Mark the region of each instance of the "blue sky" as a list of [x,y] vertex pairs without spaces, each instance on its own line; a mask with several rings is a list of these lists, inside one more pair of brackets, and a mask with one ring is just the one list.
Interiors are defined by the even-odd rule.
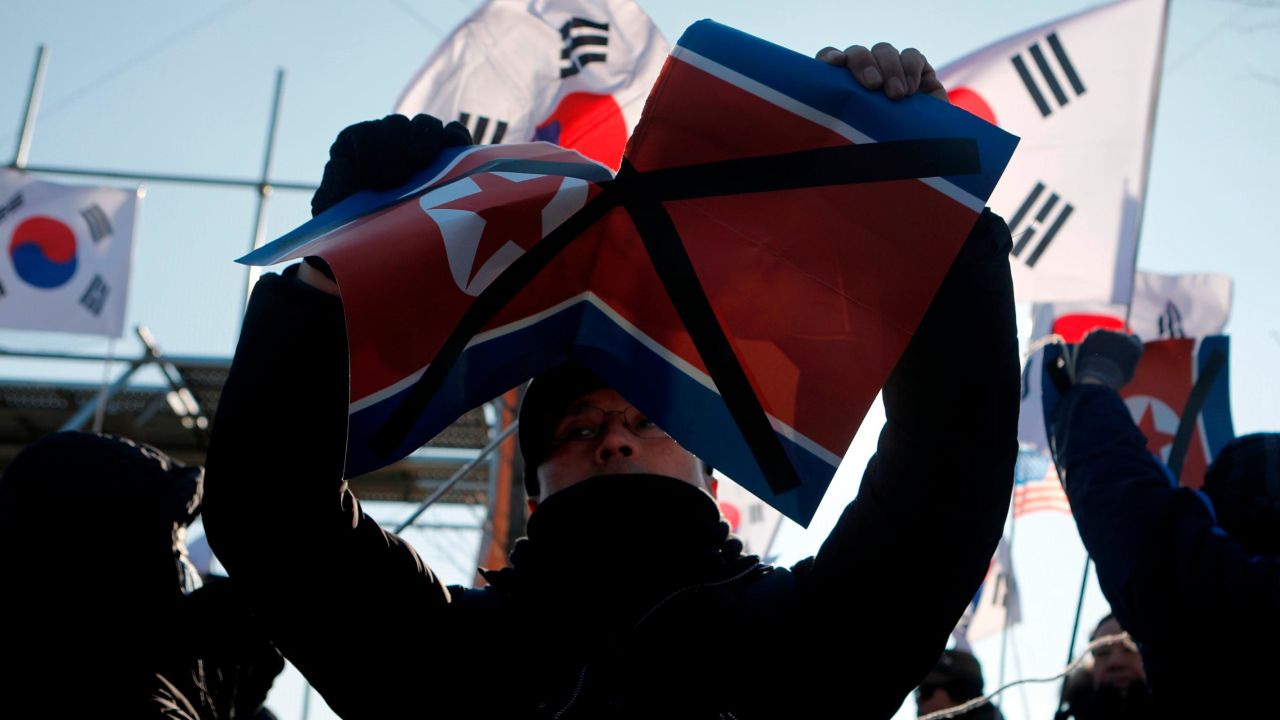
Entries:
[[[435,44],[477,5],[477,0],[373,0],[369,2],[233,0],[220,2],[9,0],[0,30],[0,157],[11,158],[38,43],[50,51],[49,69],[30,159],[31,164],[253,178],[260,172],[275,70],[283,66],[287,74],[272,178],[317,183],[334,134],[350,123],[386,114]],[[1238,432],[1279,428],[1280,385],[1271,379],[1280,363],[1280,292],[1275,285],[1280,252],[1272,221],[1280,147],[1274,124],[1280,112],[1280,5],[1259,0],[1177,0],[1172,7],[1139,266],[1159,272],[1224,272],[1236,281],[1231,360],[1233,414]],[[128,325],[148,324],[165,352],[229,356],[238,331],[244,270],[231,261],[249,246],[255,202],[252,191],[151,183],[141,208]],[[962,3],[922,0],[907,3],[650,0],[641,3],[672,42],[689,23],[707,16],[800,51],[882,40],[922,49],[936,66],[1011,33],[1096,4],[1086,0]],[[1015,551],[1027,618],[1018,632],[1019,674],[1010,656],[1007,676],[1053,674],[1063,663],[1083,558],[1069,518],[1033,516],[1018,524]],[[823,509],[808,534],[790,528],[783,536],[788,560],[812,551],[853,491],[882,416],[874,407]],[[101,353],[104,341],[85,337],[0,330],[0,347]],[[308,194],[280,190],[270,200],[268,236],[276,237],[308,218]],[[4,360],[0,376],[99,379],[101,368]],[[1047,716],[1054,691],[1041,689],[1026,694],[1035,717]],[[991,676],[997,674],[999,647],[989,643],[978,648]],[[1016,691],[1004,704],[1010,718],[1023,717],[1023,697]],[[1088,624],[1104,612],[1095,589],[1085,615]],[[140,345],[130,336],[119,344],[120,355],[138,355]]]

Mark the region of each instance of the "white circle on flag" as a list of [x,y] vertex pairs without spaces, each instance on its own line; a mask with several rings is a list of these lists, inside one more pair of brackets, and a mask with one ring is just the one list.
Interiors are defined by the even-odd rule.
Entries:
[[[530,243],[536,238],[498,238],[502,242],[485,257],[478,257],[486,225],[485,219],[472,210],[441,207],[483,191],[472,177],[465,177],[423,195],[419,201],[420,208],[437,224],[440,231],[453,280],[460,290],[471,296],[478,296],[499,276],[526,251],[517,240]],[[584,206],[588,195],[588,183],[580,178],[564,177],[560,181],[555,193],[541,210],[539,239],[547,235]],[[546,179],[546,175],[509,172],[491,173],[515,184],[537,179]]]
[[1125,403],[1134,422],[1142,427],[1144,423],[1144,419],[1150,412],[1152,428],[1160,435],[1169,437],[1169,442],[1162,445],[1158,448],[1150,448],[1161,457],[1162,461],[1167,462],[1172,448],[1172,441],[1177,431],[1180,419],[1178,414],[1168,405],[1159,399],[1151,396],[1143,395],[1135,395],[1125,399]]

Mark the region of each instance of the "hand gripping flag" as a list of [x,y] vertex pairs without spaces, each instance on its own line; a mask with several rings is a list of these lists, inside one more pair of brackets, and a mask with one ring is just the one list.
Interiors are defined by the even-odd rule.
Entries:
[[141,191],[99,187],[71,186],[35,180],[26,173],[0,169],[0,236],[7,252],[0,264],[0,326],[21,329],[122,336],[132,258],[134,217]]
[[[1144,351],[1132,381],[1121,389],[1120,393],[1135,422],[1146,438],[1148,449],[1167,465],[1173,477],[1182,485],[1193,488],[1202,487],[1206,469],[1223,446],[1235,437],[1230,409],[1228,372],[1229,344],[1226,336],[1212,336],[1199,339],[1183,338],[1144,343]],[[1062,345],[1046,347],[1043,401],[1046,413],[1051,412],[1060,397],[1060,388],[1053,382],[1050,371],[1062,357]]]
[[577,151],[617,170],[627,139],[640,119],[642,106],[670,48],[656,26],[633,0],[488,0],[469,17],[440,46],[402,94],[395,111],[411,116],[419,112],[465,124],[478,144],[519,143],[542,139]]
[[1128,303],[1146,182],[1146,169],[1156,97],[1167,0],[1121,0],[1066,17],[992,44],[941,68],[938,74],[954,103],[1022,137],[1019,152],[990,202],[1008,220],[1014,241],[1011,259],[1017,299],[1025,301],[1095,301]]
[[243,260],[264,265],[312,254],[326,258],[337,277],[347,314],[352,370],[348,476],[403,458],[466,410],[567,359],[586,365],[696,454],[793,519],[808,523],[868,406],[899,357],[1012,152],[1017,139],[966,113],[922,95],[899,103],[860,88],[846,72],[706,20],[690,27],[666,64],[616,178],[603,166],[551,144],[470,147],[447,151],[403,189],[354,196]]

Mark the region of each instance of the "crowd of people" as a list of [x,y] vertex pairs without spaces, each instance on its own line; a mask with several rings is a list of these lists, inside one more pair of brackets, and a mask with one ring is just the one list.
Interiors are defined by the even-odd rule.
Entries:
[[[983,579],[1007,517],[1018,444],[1019,357],[1005,221],[987,210],[980,216],[883,391],[886,421],[858,492],[816,555],[784,568],[745,554],[719,513],[710,469],[586,367],[570,363],[533,378],[521,404],[519,438],[530,511],[526,538],[514,544],[507,569],[485,572],[483,588],[446,587],[408,544],[367,517],[344,477],[349,370],[343,308],[332,273],[318,257],[262,277],[255,288],[214,424],[205,472],[123,439],[76,433],[57,434],[28,446],[0,478],[0,570],[11,615],[41,629],[0,645],[10,686],[0,703],[26,714],[184,718],[270,717],[261,702],[287,657],[342,718],[489,716],[545,718],[662,717],[684,718],[890,717],[913,690],[922,717],[981,698],[988,689],[973,655],[946,647],[949,634]],[[1114,612],[1092,634],[1117,640],[1094,648],[1092,662],[1065,680],[1060,718],[1227,717],[1252,710],[1275,663],[1267,651],[1280,632],[1280,436],[1260,435],[1237,439],[1210,468],[1203,494],[1174,486],[1115,392],[1130,378],[1141,347],[1123,334],[1098,332],[1084,340],[1052,421],[1056,459],[1083,539]],[[392,116],[346,128],[335,141],[312,211],[318,213],[357,191],[397,187],[446,147],[471,143],[466,129],[428,117]],[[817,54],[895,100],[917,92],[946,97],[924,55],[882,44]],[[200,582],[185,559],[184,528],[202,511],[209,542],[231,577]],[[382,636],[356,626],[354,617],[397,617],[406,631]],[[970,707],[962,717],[999,718],[989,702]],[[750,654],[760,665],[748,671],[732,659]]]

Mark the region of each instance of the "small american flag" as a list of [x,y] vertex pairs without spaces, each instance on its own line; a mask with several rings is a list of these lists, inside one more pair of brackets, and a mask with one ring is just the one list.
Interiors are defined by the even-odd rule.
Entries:
[[1013,505],[1013,515],[1015,520],[1025,514],[1043,511],[1050,511],[1071,514],[1070,506],[1064,492],[1055,467],[1048,457],[1034,450],[1020,450],[1018,459],[1015,466],[1015,479]]

